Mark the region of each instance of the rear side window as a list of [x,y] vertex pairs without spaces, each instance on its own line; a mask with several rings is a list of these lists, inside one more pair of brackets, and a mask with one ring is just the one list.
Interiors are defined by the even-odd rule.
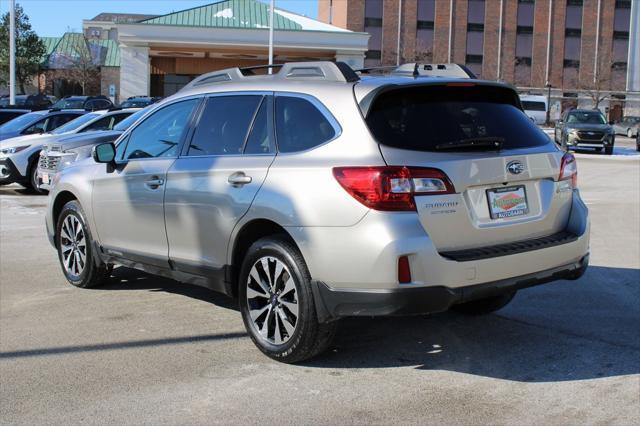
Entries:
[[366,119],[367,124],[377,141],[382,144],[408,150],[423,151],[436,151],[438,145],[479,138],[494,138],[502,140],[502,149],[525,148],[549,144],[550,140],[518,107],[518,96],[509,89],[497,87],[426,86],[395,89],[381,94],[375,99]]
[[248,131],[257,109],[262,99],[260,95],[241,95],[239,96],[219,96],[209,98],[195,131],[187,154],[188,156],[211,155],[237,155],[242,154]]
[[309,100],[297,97],[285,96],[276,96],[276,131],[278,147],[278,151],[286,153],[302,151],[310,149],[320,145],[334,138],[336,134],[336,130],[327,117]]

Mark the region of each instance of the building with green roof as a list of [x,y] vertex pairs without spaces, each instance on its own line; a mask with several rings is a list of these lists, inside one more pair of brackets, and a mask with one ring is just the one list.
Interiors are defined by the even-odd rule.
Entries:
[[[269,5],[257,0],[224,0],[159,16],[103,13],[90,20],[83,21],[83,29],[87,40],[107,49],[108,66],[119,66],[118,92],[121,99],[138,95],[167,96],[173,94],[197,75],[232,66],[262,65],[268,63]],[[342,60],[355,67],[362,67],[367,49],[369,34],[354,32],[277,8],[274,11],[274,62],[309,60]]]

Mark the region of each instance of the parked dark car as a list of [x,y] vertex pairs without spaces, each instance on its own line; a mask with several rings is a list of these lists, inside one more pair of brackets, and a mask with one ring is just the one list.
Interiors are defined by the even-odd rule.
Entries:
[[16,95],[14,104],[10,104],[10,100],[9,96],[4,96],[0,98],[0,108],[26,109],[33,111],[38,110],[49,109],[57,99],[52,96],[41,94],[35,95]]
[[61,99],[52,106],[52,108],[61,109],[79,109],[90,110],[90,111],[106,109],[114,107],[114,106],[110,99],[105,96],[70,96]]
[[120,107],[125,108],[143,108],[156,102],[163,98],[159,97],[139,96],[133,96],[124,101],[120,105]]
[[562,118],[556,122],[554,136],[555,141],[567,150],[575,148],[591,148],[600,153],[604,148],[605,155],[612,155],[615,142],[615,133],[612,126],[613,122],[608,122],[603,114],[598,110],[581,110],[575,109],[565,112]]

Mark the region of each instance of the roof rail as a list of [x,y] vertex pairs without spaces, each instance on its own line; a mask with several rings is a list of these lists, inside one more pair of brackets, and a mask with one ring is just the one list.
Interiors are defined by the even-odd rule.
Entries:
[[439,77],[475,79],[477,78],[475,74],[464,65],[452,63],[437,64],[417,63],[409,63],[398,66],[391,74],[400,75],[415,77],[424,76]]
[[255,75],[253,70],[260,69],[279,68],[278,72],[271,75],[261,76],[263,78],[271,78],[275,80],[296,80],[300,79],[305,80],[309,79],[322,81],[345,82],[352,82],[360,80],[358,76],[348,64],[342,62],[320,61],[315,61],[311,62],[291,62],[283,64],[273,64],[269,65],[240,68],[236,67],[212,72],[201,75],[182,88],[181,91],[191,88],[204,85],[215,84],[230,81],[242,81]]

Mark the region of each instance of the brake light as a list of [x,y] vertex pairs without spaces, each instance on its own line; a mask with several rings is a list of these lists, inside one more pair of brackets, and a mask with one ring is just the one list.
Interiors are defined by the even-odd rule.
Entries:
[[378,167],[337,167],[333,169],[334,176],[341,186],[352,196],[364,205],[375,210],[388,211],[416,211],[414,196],[419,195],[439,195],[455,193],[454,187],[444,172],[438,169],[428,168],[393,166],[382,166]]
[[569,153],[565,153],[561,161],[561,166],[560,170],[559,181],[571,180],[571,185],[573,188],[577,188],[577,165],[576,160],[573,154]]

